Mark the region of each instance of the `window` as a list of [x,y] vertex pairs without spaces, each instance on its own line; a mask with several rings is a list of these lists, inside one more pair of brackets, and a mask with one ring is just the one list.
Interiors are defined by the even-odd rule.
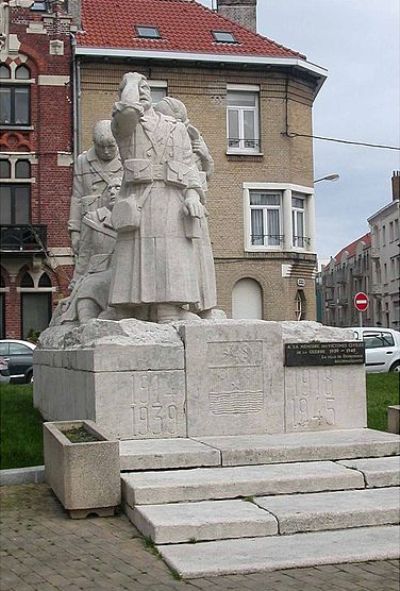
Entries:
[[0,68],[0,78],[7,81],[0,89],[0,125],[30,125],[30,87],[14,83],[17,81],[25,80],[29,82],[31,74],[29,68],[24,65],[18,66],[13,73],[4,63]]
[[382,246],[385,246],[386,244],[386,227],[384,224],[382,227]]
[[227,116],[228,148],[229,152],[259,152],[260,147],[259,132],[259,91],[235,90],[228,90],[227,95]]
[[0,162],[0,177],[7,182],[2,182],[0,188],[0,221],[1,225],[23,225],[30,224],[31,196],[31,166],[29,160],[21,159],[13,161],[2,159]]
[[47,9],[47,1],[45,0],[35,0],[33,4],[30,9],[33,11],[46,11]]
[[292,230],[293,246],[296,248],[305,248],[307,244],[308,238],[305,237],[305,221],[304,217],[305,209],[305,199],[301,194],[293,193],[292,200]]
[[9,346],[9,355],[32,355],[32,349],[22,344],[18,343],[10,343]]
[[302,321],[306,319],[306,299],[303,290],[298,290],[296,295],[295,302],[295,316],[297,321]]
[[138,37],[153,39],[157,39],[161,37],[160,33],[157,27],[151,26],[136,26],[136,30]]
[[394,346],[395,345],[393,337],[390,333],[381,332],[383,333],[365,333],[363,339],[364,337],[365,347],[367,349],[378,348]]
[[0,223],[3,225],[11,225],[30,224],[30,185],[2,184],[0,191]]
[[256,191],[250,191],[250,213],[251,235],[251,246],[262,246],[267,247],[280,246],[282,241],[281,228],[281,193],[269,191]]
[[149,80],[148,82],[151,90],[152,102],[154,104],[155,104],[162,100],[163,98],[167,96],[167,84],[166,82],[158,81],[153,81]]
[[394,224],[392,220],[389,224],[389,240],[391,243],[394,239]]
[[225,31],[212,31],[213,36],[216,42],[221,43],[237,43],[237,41],[234,36],[233,33]]
[[400,238],[399,229],[399,219],[395,219],[394,222],[394,237],[395,239],[399,239]]

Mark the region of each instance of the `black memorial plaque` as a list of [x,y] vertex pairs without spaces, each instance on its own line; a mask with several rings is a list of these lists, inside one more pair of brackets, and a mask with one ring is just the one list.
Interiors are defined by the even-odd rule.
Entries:
[[357,342],[351,341],[349,342],[319,342],[297,343],[289,343],[285,344],[285,366],[291,367],[296,366],[323,366],[350,365],[361,364],[365,363],[365,350],[363,341]]

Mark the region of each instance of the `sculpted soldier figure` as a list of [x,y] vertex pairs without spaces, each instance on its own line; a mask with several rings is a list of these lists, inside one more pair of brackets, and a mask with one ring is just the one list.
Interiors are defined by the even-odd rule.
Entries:
[[111,279],[111,262],[116,239],[116,233],[112,226],[111,219],[111,212],[120,186],[118,178],[113,184],[108,186],[103,196],[104,205],[85,214],[82,219],[79,252],[76,263],[74,279],[75,283],[73,290],[69,298],[63,303],[62,310],[57,323],[62,323],[78,321],[82,324],[93,318],[97,317],[108,308],[109,291]]
[[[204,318],[213,317],[213,311],[217,304],[216,286],[214,262],[209,234],[207,218],[208,213],[205,209],[205,215],[200,221],[200,238],[193,240],[198,277],[200,297],[198,304],[192,308]],[[208,186],[208,181],[211,177],[214,170],[214,161],[199,130],[190,123],[184,103],[176,98],[166,97],[154,106],[156,111],[172,117],[184,123],[190,137],[193,154],[193,163],[198,168],[203,189],[202,204],[205,205]]]
[[117,141],[123,164],[124,174],[120,192],[112,214],[112,221],[117,233],[117,239],[112,267],[113,274],[110,292],[110,305],[116,307],[121,316],[145,318],[150,309],[149,319],[159,322],[165,322],[198,317],[182,307],[186,305],[196,306],[200,301],[198,275],[195,250],[193,242],[201,237],[201,221],[204,217],[204,208],[201,202],[204,195],[199,170],[194,164],[191,142],[185,125],[176,119],[155,111],[152,106],[150,89],[145,77],[136,73],[129,73],[124,75],[120,88],[120,99],[114,106],[112,124],[112,130]]
[[93,146],[87,151],[79,155],[75,165],[73,186],[70,209],[70,218],[68,224],[74,254],[78,255],[82,218],[88,211],[92,211],[103,205],[102,198],[107,187],[122,176],[122,167],[116,143],[111,130],[111,122],[107,120],[101,120],[96,123],[93,130]]

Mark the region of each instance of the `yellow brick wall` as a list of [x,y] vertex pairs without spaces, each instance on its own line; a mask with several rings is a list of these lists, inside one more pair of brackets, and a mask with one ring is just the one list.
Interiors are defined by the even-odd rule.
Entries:
[[[252,277],[260,281],[264,294],[264,313],[266,319],[294,319],[295,279],[281,279],[281,262],[290,263],[290,260],[270,260],[269,254],[253,259],[251,254],[244,252],[243,182],[266,182],[291,183],[311,187],[313,179],[313,164],[312,141],[308,138],[289,138],[283,135],[286,130],[307,134],[312,134],[312,114],[313,86],[310,81],[286,77],[285,73],[238,70],[161,66],[149,68],[133,63],[127,65],[100,63],[83,63],[81,67],[82,94],[81,99],[81,143],[84,150],[91,145],[91,129],[98,119],[109,118],[122,76],[127,71],[139,71],[150,79],[167,81],[169,95],[185,102],[191,122],[200,129],[215,161],[215,173],[209,185],[208,202],[210,232],[216,263],[219,302],[230,315],[231,307],[232,277]],[[260,86],[260,131],[262,155],[243,156],[226,154],[226,86],[230,84],[256,84]],[[315,318],[315,292],[307,286],[308,314],[310,319]],[[310,267],[314,265],[314,257],[308,256]],[[227,258],[236,260],[220,262]]]

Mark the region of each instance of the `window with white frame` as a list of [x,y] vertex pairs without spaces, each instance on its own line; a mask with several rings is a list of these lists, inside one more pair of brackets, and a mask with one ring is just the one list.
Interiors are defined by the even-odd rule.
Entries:
[[259,90],[255,87],[250,87],[247,90],[245,86],[239,87],[235,88],[228,87],[227,94],[227,120],[228,152],[257,153],[260,151],[259,123]]
[[250,242],[252,246],[273,247],[280,247],[283,237],[281,233],[281,206],[282,196],[281,192],[277,191],[250,190],[249,194],[250,198]]
[[309,240],[305,235],[305,196],[299,193],[292,193],[292,232],[293,244],[294,248],[306,248]]

